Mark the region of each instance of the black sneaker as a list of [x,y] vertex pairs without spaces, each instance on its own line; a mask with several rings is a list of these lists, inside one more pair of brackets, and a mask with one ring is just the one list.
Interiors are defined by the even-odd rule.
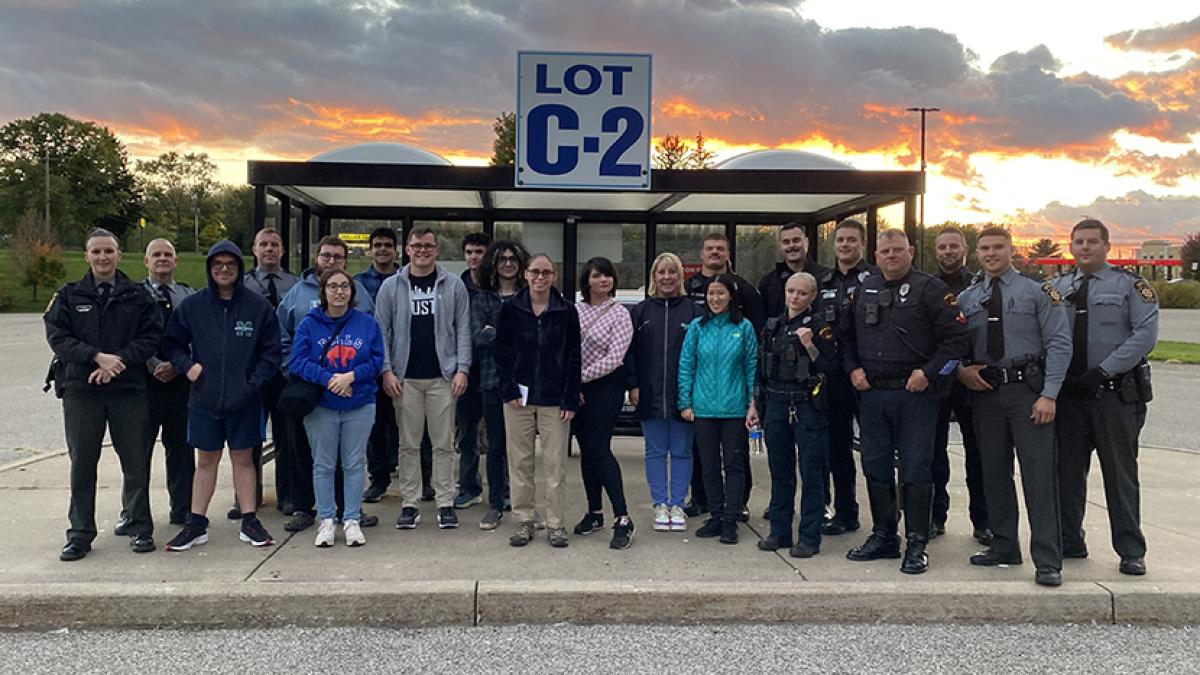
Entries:
[[152,536],[147,534],[130,535],[130,546],[133,552],[142,553],[152,552],[156,549],[156,545]]
[[387,487],[374,482],[372,482],[364,492],[362,499],[363,502],[368,503],[377,503],[386,493]]
[[437,515],[437,524],[440,529],[452,529],[459,527],[459,520],[453,508],[451,507],[439,507]]
[[573,531],[577,535],[581,535],[586,536],[591,534],[595,531],[604,527],[604,519],[602,514],[589,513],[585,514],[579,523],[575,526]]
[[635,528],[633,521],[627,516],[623,516],[615,521],[613,528],[614,532],[609,545],[611,549],[615,549],[619,550],[629,548],[631,545]]
[[113,531],[114,535],[119,536],[128,536],[132,534],[130,531],[131,522],[127,513],[122,512],[114,526]]
[[379,522],[378,516],[372,514],[368,514],[364,512],[360,512],[360,517],[359,521],[360,527],[364,528],[377,526]]
[[206,529],[190,524],[186,524],[180,532],[164,546],[166,551],[185,551],[194,546],[206,544],[208,540]]
[[700,505],[690,501],[684,508],[685,515],[689,517],[696,517],[704,513],[708,513],[709,509],[706,505]]
[[699,538],[713,538],[719,536],[722,531],[722,522],[716,518],[708,518],[701,527],[696,530],[695,536]]
[[420,521],[420,512],[416,507],[406,506],[402,510],[396,522],[396,529],[415,529]]
[[296,511],[288,521],[284,525],[285,530],[291,532],[299,532],[311,527],[314,523],[314,518],[308,511]]
[[722,524],[722,528],[719,540],[722,544],[737,544],[739,539],[738,532],[738,526],[736,521],[724,521]]
[[236,503],[227,509],[226,516],[228,520],[239,520],[241,517],[241,511],[239,506]]
[[69,540],[60,553],[60,561],[75,561],[83,558],[91,551],[91,545],[85,542],[76,540]]
[[274,544],[272,537],[266,530],[259,519],[255,518],[249,522],[243,521],[239,535],[239,539],[243,542],[248,543],[256,547],[269,546]]

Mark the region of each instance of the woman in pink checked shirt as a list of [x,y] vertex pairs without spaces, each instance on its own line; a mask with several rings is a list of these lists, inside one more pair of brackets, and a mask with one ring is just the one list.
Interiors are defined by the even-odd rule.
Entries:
[[580,323],[581,345],[581,406],[572,426],[580,447],[581,469],[589,510],[574,530],[575,534],[588,535],[603,527],[602,488],[606,491],[613,508],[614,524],[610,549],[627,549],[632,541],[634,526],[628,514],[619,464],[613,454],[611,444],[615,422],[624,400],[625,385],[622,362],[634,334],[629,311],[614,299],[618,276],[613,263],[605,257],[594,257],[585,263],[580,274],[579,285],[583,299],[575,305]]

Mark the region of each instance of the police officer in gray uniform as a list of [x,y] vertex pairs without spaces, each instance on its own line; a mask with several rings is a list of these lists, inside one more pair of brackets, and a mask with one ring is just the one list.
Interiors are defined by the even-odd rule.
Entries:
[[1099,220],[1085,219],[1073,226],[1070,247],[1077,267],[1053,280],[1065,300],[1073,342],[1073,354],[1060,401],[1058,425],[1059,453],[1059,478],[1064,558],[1085,558],[1088,554],[1082,527],[1086,502],[1087,479],[1093,447],[1099,456],[1114,549],[1121,558],[1119,572],[1130,575],[1145,575],[1146,542],[1140,526],[1140,492],[1137,463],[1138,437],[1145,420],[1147,402],[1151,399],[1150,370],[1145,358],[1157,341],[1159,303],[1151,286],[1137,274],[1109,266],[1105,259],[1111,247],[1107,227]]
[[1022,276],[1012,267],[1013,247],[1010,233],[1002,227],[987,227],[979,233],[976,254],[984,272],[957,298],[971,334],[970,364],[959,367],[958,378],[972,393],[972,404],[980,414],[973,416],[980,449],[984,488],[993,535],[991,547],[970,557],[972,565],[988,566],[1021,564],[1018,535],[1019,510],[1012,474],[1012,453],[1015,445],[1031,532],[1031,553],[1036,566],[1036,583],[1049,586],[1061,586],[1062,552],[1058,510],[1054,419],[1057,399],[1071,356],[1071,342],[1061,296],[1054,286]]

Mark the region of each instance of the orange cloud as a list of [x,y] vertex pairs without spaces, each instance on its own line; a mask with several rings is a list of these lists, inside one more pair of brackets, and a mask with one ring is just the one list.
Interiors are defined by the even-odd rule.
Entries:
[[680,95],[674,95],[658,105],[658,113],[668,118],[676,118],[717,121],[727,123],[735,119],[740,119],[752,122],[761,122],[765,120],[765,116],[755,109],[745,110],[722,110],[707,108]]
[[415,140],[420,133],[434,128],[457,127],[476,125],[489,125],[493,120],[472,114],[458,115],[431,110],[418,117],[405,116],[384,110],[367,110],[305,101],[289,98],[286,105],[265,106],[280,113],[283,119],[267,124],[267,129],[315,129],[319,131],[323,140],[340,143],[386,140]]

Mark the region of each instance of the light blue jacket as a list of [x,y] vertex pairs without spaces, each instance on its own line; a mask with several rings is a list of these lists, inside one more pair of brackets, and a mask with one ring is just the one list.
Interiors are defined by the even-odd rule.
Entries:
[[[290,358],[290,348],[297,327],[302,320],[307,317],[311,310],[319,306],[319,287],[314,267],[303,271],[301,279],[291,288],[280,302],[276,312],[280,327],[280,338],[283,351],[283,363],[287,364]],[[355,281],[356,286],[355,297],[355,308],[369,315],[373,314],[374,306],[371,296],[361,282]]]
[[757,365],[757,337],[750,320],[742,319],[739,324],[731,322],[727,311],[702,322],[704,317],[696,318],[689,324],[682,348],[678,373],[678,407],[681,411],[691,408],[696,418],[741,418],[746,415],[753,392]]

